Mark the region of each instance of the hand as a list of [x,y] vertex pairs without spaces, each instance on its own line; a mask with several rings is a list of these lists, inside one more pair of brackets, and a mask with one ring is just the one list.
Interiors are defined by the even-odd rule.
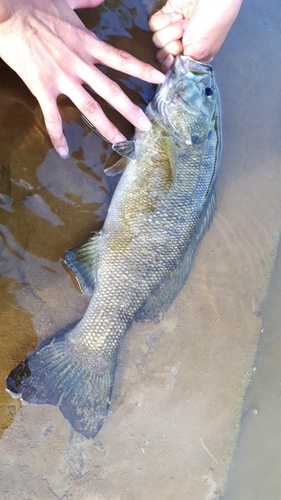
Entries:
[[157,54],[157,58],[167,70],[172,65],[175,55],[182,53],[189,56],[198,61],[208,61],[215,55],[222,45],[238,13],[243,0],[168,0],[164,7],[153,15],[149,22],[150,29],[154,32],[153,41],[160,49]]
[[85,83],[106,100],[134,125],[141,130],[149,130],[151,125],[141,109],[132,103],[120,87],[95,67],[97,63],[102,64],[152,83],[159,83],[165,78],[162,74],[149,65],[142,62],[127,53],[99,40],[92,32],[85,27],[72,8],[94,7],[100,4],[103,0],[0,0],[0,56],[22,79],[37,99],[41,107],[48,133],[54,146],[62,158],[67,157],[69,153],[67,143],[63,133],[61,117],[56,102],[57,97],[61,94],[67,95],[79,109],[101,133],[105,138],[114,143],[126,139],[105,115],[98,104],[83,87]]

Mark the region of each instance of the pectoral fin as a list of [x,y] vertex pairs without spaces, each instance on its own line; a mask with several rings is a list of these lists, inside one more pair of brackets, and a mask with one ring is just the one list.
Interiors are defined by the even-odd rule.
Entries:
[[105,172],[107,176],[114,176],[120,174],[122,174],[126,167],[129,159],[134,159],[135,155],[135,140],[127,141],[117,143],[112,145],[113,152],[109,156],[105,164]]
[[191,127],[188,133],[188,136],[185,142],[186,142],[187,145],[192,145],[200,143],[206,140],[209,134],[213,127],[213,124],[211,120],[205,118],[201,120],[200,119],[200,124],[198,119],[195,126]]
[[128,162],[127,158],[123,157],[119,157],[121,156],[115,151],[113,151],[106,160],[105,167],[104,171],[107,176],[112,177],[123,173],[126,167]]
[[135,143],[134,139],[129,141],[119,142],[112,145],[112,149],[117,152],[120,156],[125,157],[130,159],[134,159],[135,157]]

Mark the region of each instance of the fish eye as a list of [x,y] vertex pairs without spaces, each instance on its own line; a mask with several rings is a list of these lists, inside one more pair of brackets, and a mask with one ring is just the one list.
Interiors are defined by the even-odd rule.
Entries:
[[214,93],[213,89],[211,87],[207,87],[206,86],[205,91],[206,96],[207,96],[209,97],[213,95]]

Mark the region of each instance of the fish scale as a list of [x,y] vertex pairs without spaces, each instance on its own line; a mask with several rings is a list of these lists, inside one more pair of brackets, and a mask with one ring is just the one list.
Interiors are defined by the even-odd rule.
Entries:
[[[220,137],[220,110],[218,93],[211,66],[204,63],[199,63],[186,56],[178,56],[163,84],[159,86],[152,101],[145,111],[152,124],[151,132],[136,132],[132,143],[114,144],[114,151],[125,156],[126,167],[113,196],[103,228],[80,247],[67,253],[65,261],[76,275],[82,289],[93,295],[83,319],[71,330],[40,348],[11,372],[7,380],[9,391],[32,403],[46,403],[58,405],[62,412],[76,430],[88,437],[94,437],[104,422],[109,407],[119,345],[121,340],[133,322],[157,318],[160,312],[168,308],[186,281],[197,245],[210,223],[215,206],[214,188],[219,164],[221,142]],[[117,168],[114,164],[106,169],[109,176]]]

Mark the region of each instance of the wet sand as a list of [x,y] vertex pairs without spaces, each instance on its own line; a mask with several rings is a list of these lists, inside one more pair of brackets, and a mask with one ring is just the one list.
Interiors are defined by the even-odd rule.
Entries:
[[[246,0],[238,19],[214,63],[223,107],[223,154],[221,171],[217,186],[218,208],[212,225],[199,247],[188,282],[159,324],[134,325],[121,346],[110,414],[103,428],[94,440],[86,440],[74,432],[56,407],[25,405],[21,408],[4,391],[4,380],[11,369],[42,341],[81,317],[89,300],[79,293],[60,262],[66,250],[83,242],[93,229],[101,228],[115,183],[103,175],[103,166],[109,151],[108,146],[88,131],[81,121],[79,113],[66,98],[60,99],[65,129],[71,148],[71,159],[61,161],[52,149],[45,132],[40,111],[34,99],[11,71],[1,64],[0,91],[1,150],[0,155],[1,200],[0,209],[1,288],[0,311],[1,319],[0,424],[3,434],[0,442],[1,488],[5,499],[92,499],[96,500],[167,499],[214,500],[220,498],[226,489],[228,471],[235,448],[245,390],[251,375],[262,322],[261,313],[275,259],[280,230],[280,108],[281,55],[276,49],[279,43],[280,9],[277,1],[271,0],[265,5],[260,1]],[[125,7],[116,9],[116,2],[109,2],[97,11],[83,12],[83,19],[90,27],[99,22],[96,33],[113,44],[125,47],[130,36],[130,51],[150,62],[154,61],[155,52],[146,25],[147,8],[128,1]],[[115,73],[115,77],[138,104],[143,105],[151,99],[153,89],[148,85]],[[126,134],[130,134],[130,127],[115,113],[108,110]],[[238,500],[239,480],[231,472],[230,487]],[[274,498],[275,491],[259,499]]]
[[280,416],[281,412],[281,344],[280,334],[281,316],[280,305],[281,283],[281,246],[279,245],[278,253],[270,284],[268,296],[262,309],[263,325],[251,382],[247,390],[242,415],[241,426],[233,463],[230,470],[228,491],[223,500],[238,500],[242,498],[248,500],[266,499],[275,500],[280,500],[281,481],[280,476],[281,452]]

